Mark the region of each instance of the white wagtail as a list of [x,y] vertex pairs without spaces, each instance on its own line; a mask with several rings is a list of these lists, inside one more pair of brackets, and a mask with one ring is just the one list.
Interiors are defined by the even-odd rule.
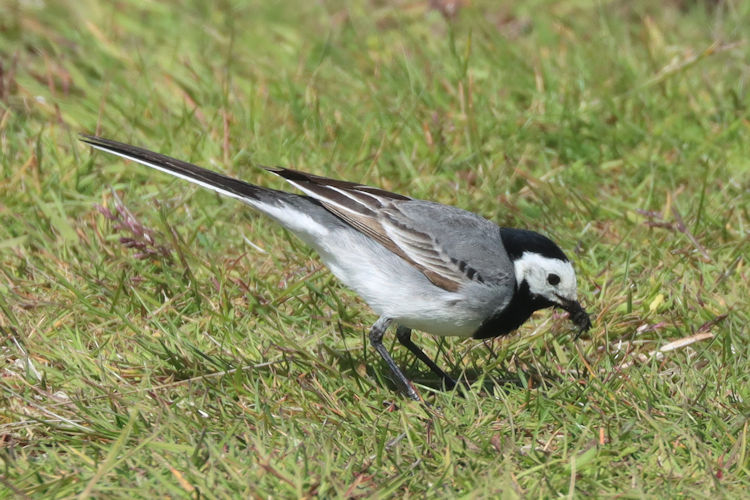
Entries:
[[257,186],[142,148],[94,136],[82,135],[81,140],[96,148],[134,161],[240,200],[272,218],[316,250],[323,261],[336,277],[360,295],[379,316],[369,332],[370,341],[410,398],[419,400],[417,392],[386,350],[381,339],[391,322],[398,324],[396,338],[441,378],[446,387],[451,388],[457,383],[435,364],[410,338],[413,329],[440,336],[472,337],[482,339],[504,335],[518,328],[536,310],[551,307],[563,308],[581,331],[591,328],[589,316],[577,301],[576,275],[569,260],[558,246],[545,236],[529,230],[502,228],[478,215],[455,207],[422,200],[355,183],[321,177],[285,168],[268,168],[304,193],[300,195]]

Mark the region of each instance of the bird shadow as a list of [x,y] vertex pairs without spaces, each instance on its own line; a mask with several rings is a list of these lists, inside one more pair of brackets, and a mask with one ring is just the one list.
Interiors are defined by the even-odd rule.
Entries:
[[[479,389],[479,395],[489,395],[512,388],[526,388],[531,380],[532,386],[541,387],[560,378],[557,374],[542,372],[530,366],[523,370],[495,369],[490,373],[484,370],[473,369],[461,369],[453,365],[448,373],[458,384],[453,388],[446,388],[443,379],[428,369],[421,368],[419,360],[413,357],[405,361],[397,362],[403,372],[410,381],[437,392],[448,392],[457,390],[458,395],[463,393],[460,389],[477,391],[477,382],[481,382]],[[359,369],[364,363],[367,376],[379,386],[386,386],[389,390],[398,391],[402,388],[391,377],[389,366],[375,354],[375,359],[369,354],[363,358],[354,356],[348,351],[330,352],[336,360],[342,372],[353,374],[357,379],[361,379]],[[373,383],[364,381],[364,386]]]

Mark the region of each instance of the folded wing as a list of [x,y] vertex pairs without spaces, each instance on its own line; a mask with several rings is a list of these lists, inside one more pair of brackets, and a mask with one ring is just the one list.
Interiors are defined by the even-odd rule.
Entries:
[[457,208],[411,198],[376,188],[355,183],[325,178],[285,168],[268,169],[282,177],[353,227],[372,238],[417,268],[435,285],[448,291],[457,291],[461,286],[472,282],[481,283],[513,280],[513,276],[503,272],[498,273],[498,269],[513,269],[502,245],[499,229],[496,225],[474,214]]

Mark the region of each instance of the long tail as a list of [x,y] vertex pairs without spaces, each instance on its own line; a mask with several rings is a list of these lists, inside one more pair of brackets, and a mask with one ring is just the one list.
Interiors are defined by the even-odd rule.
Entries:
[[263,193],[274,192],[272,190],[244,182],[180,160],[135,146],[95,136],[81,134],[80,140],[90,145],[94,148],[128,159],[199,185],[209,189],[252,204],[252,200],[259,200]]
[[[261,187],[205,169],[196,165],[142,148],[100,137],[82,134],[79,139],[95,148],[133,161],[183,179],[219,193],[241,200],[269,216],[310,244],[315,248],[320,237],[326,234],[331,227],[345,225],[342,221],[311,198],[287,192]],[[277,174],[277,169],[267,169]]]

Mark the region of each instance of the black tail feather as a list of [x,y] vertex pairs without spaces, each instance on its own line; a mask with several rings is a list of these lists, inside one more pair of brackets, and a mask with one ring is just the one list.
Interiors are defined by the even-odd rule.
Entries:
[[96,148],[165,172],[216,191],[241,199],[258,199],[261,192],[268,191],[264,188],[209,170],[187,162],[145,149],[116,141],[95,136],[80,134],[80,140]]

